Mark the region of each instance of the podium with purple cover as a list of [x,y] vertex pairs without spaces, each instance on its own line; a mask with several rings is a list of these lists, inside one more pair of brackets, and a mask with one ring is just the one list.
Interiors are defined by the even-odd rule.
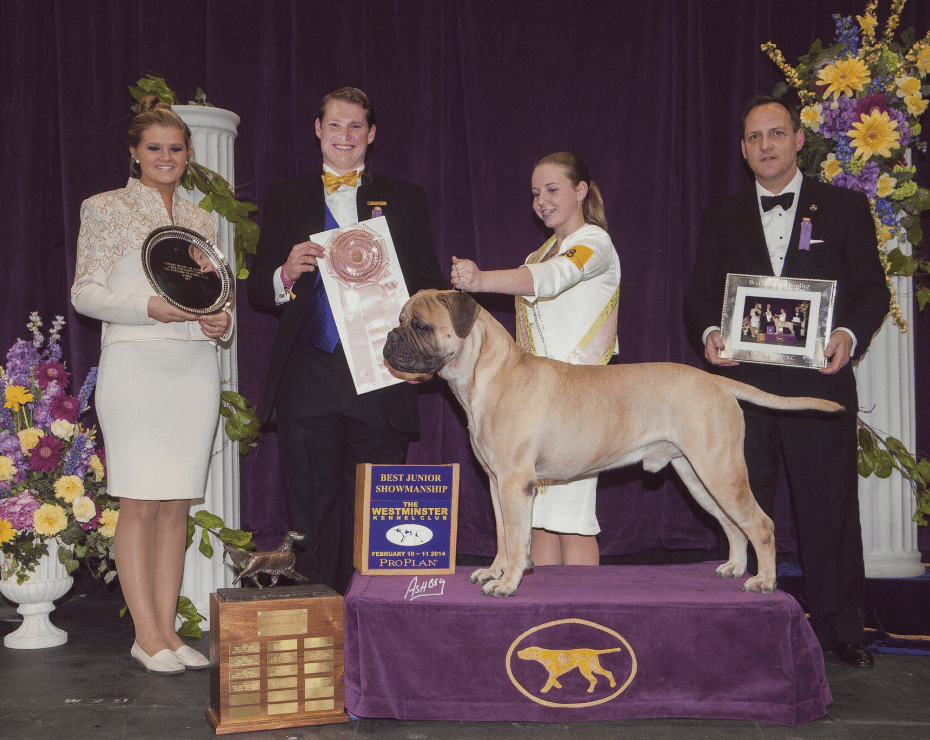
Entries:
[[345,597],[345,708],[356,716],[430,720],[563,722],[630,718],[673,717],[750,719],[792,725],[823,717],[832,698],[825,676],[822,650],[797,601],[786,593],[748,594],[739,590],[744,579],[716,579],[712,563],[661,566],[541,567],[526,576],[515,595],[506,599],[486,597],[468,578],[473,568],[458,567],[454,574],[442,576],[355,576]]

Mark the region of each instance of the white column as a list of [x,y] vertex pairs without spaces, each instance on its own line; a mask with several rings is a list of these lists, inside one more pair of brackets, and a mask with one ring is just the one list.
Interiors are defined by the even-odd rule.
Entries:
[[[860,418],[885,436],[891,436],[901,441],[912,453],[915,449],[915,352],[912,329],[902,332],[889,316],[874,339],[867,353],[855,369],[860,409]],[[872,578],[905,578],[924,574],[917,542],[917,528],[912,519],[916,506],[915,496],[909,482],[896,470],[888,479],[859,477],[859,498],[866,576]],[[911,278],[893,277],[891,283],[897,294],[903,314],[909,327],[913,326],[913,287]]]
[[[180,105],[172,107],[191,129],[196,161],[219,173],[234,187],[234,143],[240,118],[233,112],[209,106]],[[225,420],[220,416],[207,482],[204,503],[193,506],[192,513],[204,509],[222,518],[229,528],[238,528],[240,523],[239,492],[239,446],[228,441],[222,425]],[[209,629],[209,597],[216,589],[231,587],[234,574],[227,558],[224,563],[222,545],[215,537],[211,537],[215,552],[212,560],[208,560],[198,551],[200,528],[195,531],[195,540],[187,553],[181,593],[192,601],[205,620],[201,625],[205,632]],[[219,347],[221,390],[238,390],[237,340],[235,332],[230,343]],[[234,227],[219,215],[214,214],[217,222],[218,245],[234,272],[236,263],[233,251]],[[198,191],[181,191],[182,195],[196,203],[204,196]]]

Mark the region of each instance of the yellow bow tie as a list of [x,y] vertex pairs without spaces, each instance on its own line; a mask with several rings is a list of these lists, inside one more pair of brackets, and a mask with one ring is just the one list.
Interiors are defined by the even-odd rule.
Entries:
[[345,185],[351,187],[355,187],[357,183],[359,175],[361,171],[356,170],[339,177],[327,171],[322,172],[323,183],[328,193],[332,193],[339,189],[340,186]]

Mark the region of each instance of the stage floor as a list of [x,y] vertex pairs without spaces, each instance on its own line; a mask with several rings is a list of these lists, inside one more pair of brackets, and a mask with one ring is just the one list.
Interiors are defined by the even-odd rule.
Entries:
[[[0,701],[0,736],[5,740],[47,740],[78,734],[83,740],[205,740],[216,737],[203,714],[210,704],[209,672],[193,672],[171,677],[152,676],[133,664],[128,653],[133,640],[130,621],[117,616],[123,602],[120,592],[110,593],[87,586],[67,596],[52,615],[53,623],[69,632],[69,641],[60,647],[35,651],[15,651],[0,647],[0,668],[4,677]],[[926,697],[930,679],[930,657],[876,654],[874,670],[853,670],[829,654],[825,656],[825,672],[834,698],[826,716],[797,728],[750,720],[687,719],[639,719],[562,723],[427,721],[384,719],[358,719],[344,724],[225,735],[232,740],[412,740],[685,740],[731,740],[735,738],[758,738],[766,740],[848,740],[925,740],[930,737],[930,706]],[[14,608],[0,597],[0,635],[13,631],[21,621]],[[207,653],[209,637],[187,642]]]

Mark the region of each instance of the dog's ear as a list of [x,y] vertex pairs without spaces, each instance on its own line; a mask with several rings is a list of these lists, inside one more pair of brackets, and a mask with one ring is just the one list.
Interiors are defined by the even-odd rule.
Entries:
[[481,308],[469,294],[459,291],[446,291],[438,294],[437,299],[445,305],[449,311],[454,331],[459,338],[465,338],[470,332]]

